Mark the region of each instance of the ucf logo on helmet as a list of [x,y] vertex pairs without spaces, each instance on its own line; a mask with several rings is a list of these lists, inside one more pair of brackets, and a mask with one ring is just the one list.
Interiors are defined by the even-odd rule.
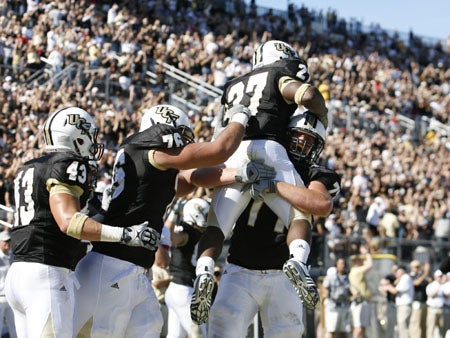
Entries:
[[157,109],[156,113],[161,115],[162,117],[166,119],[166,123],[170,124],[175,122],[179,117],[175,112],[166,106],[162,106]]
[[290,47],[283,43],[275,43],[274,45],[277,50],[282,52],[286,54],[291,56],[295,56],[295,53]]
[[91,126],[91,123],[86,121],[86,119],[79,116],[81,115],[77,114],[68,114],[67,117],[66,123],[71,124],[69,125],[74,125],[76,128],[81,130],[83,135],[84,134],[87,133],[87,132]]

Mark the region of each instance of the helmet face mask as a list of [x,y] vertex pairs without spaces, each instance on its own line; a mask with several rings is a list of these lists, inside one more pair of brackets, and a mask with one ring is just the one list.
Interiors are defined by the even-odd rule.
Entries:
[[97,161],[102,157],[104,149],[104,144],[97,142],[98,129],[92,116],[83,109],[75,107],[66,107],[57,111],[48,117],[44,125],[44,140],[46,144],[46,152],[57,152],[72,151],[83,157]]
[[271,64],[277,61],[282,59],[295,58],[299,58],[299,56],[295,49],[288,44],[282,41],[276,40],[270,40],[258,46],[255,51],[253,57],[253,70],[260,67]]
[[316,164],[325,145],[325,141],[326,131],[323,125],[316,116],[307,111],[301,114],[292,116],[289,126],[289,130],[288,134],[289,138],[289,154],[292,161],[300,163],[312,164]]
[[141,121],[140,132],[144,131],[149,128],[155,125],[160,124],[165,124],[177,128],[178,132],[182,137],[185,143],[194,143],[194,135],[191,124],[190,120],[187,114],[180,109],[174,106],[165,104],[155,106],[145,111],[142,117]]
[[201,198],[193,198],[186,202],[183,208],[183,221],[191,225],[200,227],[201,228],[206,228],[207,215],[209,211],[210,205],[205,199]]

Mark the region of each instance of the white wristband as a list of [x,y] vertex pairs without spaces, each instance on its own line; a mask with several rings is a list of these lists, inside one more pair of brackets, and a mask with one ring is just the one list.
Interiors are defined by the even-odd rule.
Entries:
[[197,260],[196,273],[197,276],[201,274],[206,273],[213,274],[215,263],[215,262],[212,258],[207,256],[202,256],[204,257],[201,257]]
[[121,241],[124,228],[120,227],[111,226],[103,224],[102,224],[100,241],[105,242],[119,242]]
[[243,113],[237,113],[233,115],[231,119],[231,122],[235,122],[239,123],[245,127],[246,127],[249,119],[249,117],[247,114]]

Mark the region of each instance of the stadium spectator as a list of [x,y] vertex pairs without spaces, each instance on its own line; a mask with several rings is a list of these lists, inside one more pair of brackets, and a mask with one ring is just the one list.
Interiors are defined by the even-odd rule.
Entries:
[[352,323],[353,330],[352,334],[353,338],[365,338],[366,330],[369,327],[371,319],[371,303],[372,293],[369,286],[366,274],[373,266],[372,256],[368,248],[364,245],[360,245],[360,254],[353,257],[353,264],[348,275],[352,297],[351,307]]
[[433,275],[433,280],[426,287],[427,303],[426,331],[426,338],[435,338],[435,331],[437,331],[439,337],[445,337],[444,310],[445,296],[444,289],[444,285],[446,281],[446,275],[440,270],[436,270]]
[[346,262],[344,258],[338,258],[336,262],[336,272],[327,275],[323,283],[326,298],[325,303],[325,323],[327,335],[328,338],[337,337],[346,337],[351,331],[351,326],[350,299],[351,301],[350,284],[346,269]]
[[395,272],[396,279],[394,285],[388,284],[384,286],[384,291],[388,292],[395,296],[396,312],[397,326],[397,330],[399,338],[405,338],[409,337],[409,326],[411,314],[411,308],[413,300],[414,292],[414,287],[412,279],[407,272],[406,267],[400,265]]
[[414,291],[414,296],[412,306],[412,310],[410,322],[410,335],[422,338],[426,338],[426,333],[425,326],[426,328],[427,307],[426,302],[427,298],[426,291],[426,287],[430,281],[429,277],[430,264],[426,261],[423,265],[417,259],[410,262],[410,275],[413,279]]

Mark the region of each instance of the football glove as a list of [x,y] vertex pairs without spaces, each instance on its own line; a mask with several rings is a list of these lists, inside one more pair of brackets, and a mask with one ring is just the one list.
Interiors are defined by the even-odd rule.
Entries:
[[233,122],[238,122],[246,126],[251,116],[250,110],[246,107],[238,104],[234,106],[225,112],[224,106],[222,106],[217,115],[217,122],[214,130],[213,139],[217,139],[217,138],[225,129],[228,125],[230,121]]
[[121,243],[125,244],[129,246],[138,247],[143,247],[154,252],[158,247],[160,239],[160,233],[156,230],[148,226],[148,221],[140,224],[131,226],[124,229],[122,234]]
[[276,189],[275,190],[275,185],[276,181],[271,179],[267,179],[265,180],[261,180],[252,184],[251,185],[250,190],[250,194],[253,199],[258,200],[263,200],[262,193],[275,193]]
[[265,180],[272,179],[277,175],[273,167],[268,166],[264,164],[264,160],[256,160],[251,162],[247,162],[243,167],[238,170],[235,176],[236,182],[242,183],[246,184],[255,182],[261,180]]

